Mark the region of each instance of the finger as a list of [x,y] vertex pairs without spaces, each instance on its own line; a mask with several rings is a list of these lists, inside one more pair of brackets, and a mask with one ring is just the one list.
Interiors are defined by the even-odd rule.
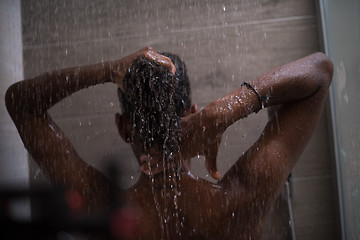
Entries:
[[208,152],[206,156],[205,157],[205,164],[207,169],[209,173],[214,179],[218,180],[222,177],[220,172],[217,167],[216,161],[217,153],[217,149],[216,151],[212,151]]
[[171,59],[163,55],[156,53],[157,55],[157,62],[161,65],[162,65],[168,69],[172,74],[175,74],[176,70],[176,68]]
[[176,70],[176,68],[171,59],[154,51],[152,48],[145,53],[145,57],[152,61],[153,61],[165,67],[173,74],[175,74]]
[[176,71],[176,68],[172,61],[169,59],[170,61],[170,69],[169,67],[170,72],[174,75]]
[[167,57],[162,55],[158,54],[158,56],[156,56],[156,62],[161,65],[165,67],[173,74],[175,74],[176,70],[176,69],[173,63],[170,58]]

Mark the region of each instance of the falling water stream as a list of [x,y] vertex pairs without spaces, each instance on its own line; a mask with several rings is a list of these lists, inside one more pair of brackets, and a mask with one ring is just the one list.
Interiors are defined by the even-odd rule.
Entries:
[[[98,0],[50,1],[29,0],[21,2],[24,78],[28,78],[53,70],[119,59],[146,46],[152,46],[156,51],[169,52],[179,55],[185,61],[190,80],[192,102],[198,104],[199,110],[212,101],[240,87],[242,82],[251,80],[262,73],[297,57],[297,52],[290,52],[286,56],[280,48],[302,48],[291,44],[303,33],[292,33],[293,21],[312,21],[314,17],[297,11],[297,7],[307,9],[303,4],[275,0],[209,1],[176,0],[172,1],[161,0],[149,1],[136,0],[132,1]],[[108,163],[115,162],[119,172],[118,184],[125,188],[131,188],[140,178],[139,165],[130,147],[119,135],[114,122],[114,115],[121,110],[116,87],[111,82],[80,91],[68,97],[49,110],[50,114],[69,139],[82,159],[104,172]],[[266,109],[256,113],[230,126],[223,135],[217,159],[219,170],[224,174],[236,161],[259,137],[268,120]],[[177,233],[180,237],[186,223],[179,202],[180,194],[178,183],[182,176],[177,170],[182,168],[182,161],[177,169],[167,174],[163,174],[161,195],[155,187],[157,179],[151,174],[153,200],[159,218],[163,239],[169,239],[168,221],[176,219]],[[289,200],[289,189],[285,189],[273,210],[274,219],[280,215],[281,220],[276,223],[266,225],[266,236],[278,235],[278,239],[289,239],[289,221],[293,225],[288,206]],[[206,170],[204,156],[197,156],[191,160],[191,174],[208,181],[215,182]],[[169,168],[169,162],[179,151],[179,146],[174,146],[174,134],[170,132],[170,137],[165,137],[163,149],[170,150],[166,144],[170,142],[174,149],[164,152],[162,164],[164,168]],[[48,181],[39,169],[35,162],[31,159],[29,169],[31,186]],[[167,118],[165,129],[171,129],[172,124],[170,116],[162,116]],[[290,9],[290,17],[283,14],[281,8]],[[282,31],[290,33],[281,38]],[[231,110],[234,106],[228,105],[226,110]],[[175,213],[170,220],[169,212]],[[165,107],[172,106],[170,101]],[[171,203],[169,198],[160,196],[171,196]]]

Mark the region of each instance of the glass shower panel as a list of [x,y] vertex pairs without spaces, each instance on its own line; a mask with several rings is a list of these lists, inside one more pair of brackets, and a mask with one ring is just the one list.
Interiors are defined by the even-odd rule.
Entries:
[[338,182],[341,225],[342,231],[342,239],[359,239],[360,233],[360,164],[359,160],[360,144],[359,140],[360,132],[359,122],[360,116],[359,100],[360,96],[360,8],[360,2],[356,0],[336,1],[338,0],[321,0],[320,5],[322,16],[324,43],[326,52],[334,63],[334,76],[331,88],[330,96],[332,121],[334,138],[334,146],[336,162]]

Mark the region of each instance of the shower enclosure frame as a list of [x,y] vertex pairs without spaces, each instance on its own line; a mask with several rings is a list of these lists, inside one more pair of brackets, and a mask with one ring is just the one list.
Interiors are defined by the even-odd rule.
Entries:
[[356,152],[360,149],[360,145],[357,140],[359,136],[359,125],[357,120],[360,116],[356,101],[350,101],[360,96],[359,74],[360,70],[360,47],[357,43],[360,37],[360,3],[355,0],[347,0],[342,2],[331,0],[316,0],[318,13],[320,34],[322,49],[330,58],[334,64],[334,75],[328,98],[327,109],[328,126],[330,134],[330,143],[332,147],[333,154],[333,165],[336,176],[334,180],[337,196],[334,196],[337,206],[338,239],[358,239],[360,235],[360,225],[359,196],[359,174],[357,174],[360,170],[357,161]]

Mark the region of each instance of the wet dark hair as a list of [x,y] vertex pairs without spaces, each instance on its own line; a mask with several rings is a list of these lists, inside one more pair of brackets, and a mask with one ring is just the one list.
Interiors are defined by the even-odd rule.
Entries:
[[141,146],[145,154],[149,153],[151,147],[155,147],[156,149],[164,154],[167,159],[172,153],[178,151],[180,139],[179,135],[181,119],[186,109],[191,107],[190,90],[190,85],[188,77],[186,73],[186,67],[179,57],[175,55],[167,53],[160,53],[169,57],[173,62],[176,68],[175,76],[167,69],[143,57],[135,60],[125,76],[123,81],[125,93],[118,89],[118,93],[123,112],[129,119],[132,125],[133,133],[140,141]]
[[183,116],[184,114],[185,109],[190,109],[191,107],[191,91],[189,78],[188,78],[186,66],[184,62],[176,55],[169,53],[163,52],[159,53],[170,58],[176,68],[175,77],[178,80],[177,85],[175,91],[175,105],[180,115]]

